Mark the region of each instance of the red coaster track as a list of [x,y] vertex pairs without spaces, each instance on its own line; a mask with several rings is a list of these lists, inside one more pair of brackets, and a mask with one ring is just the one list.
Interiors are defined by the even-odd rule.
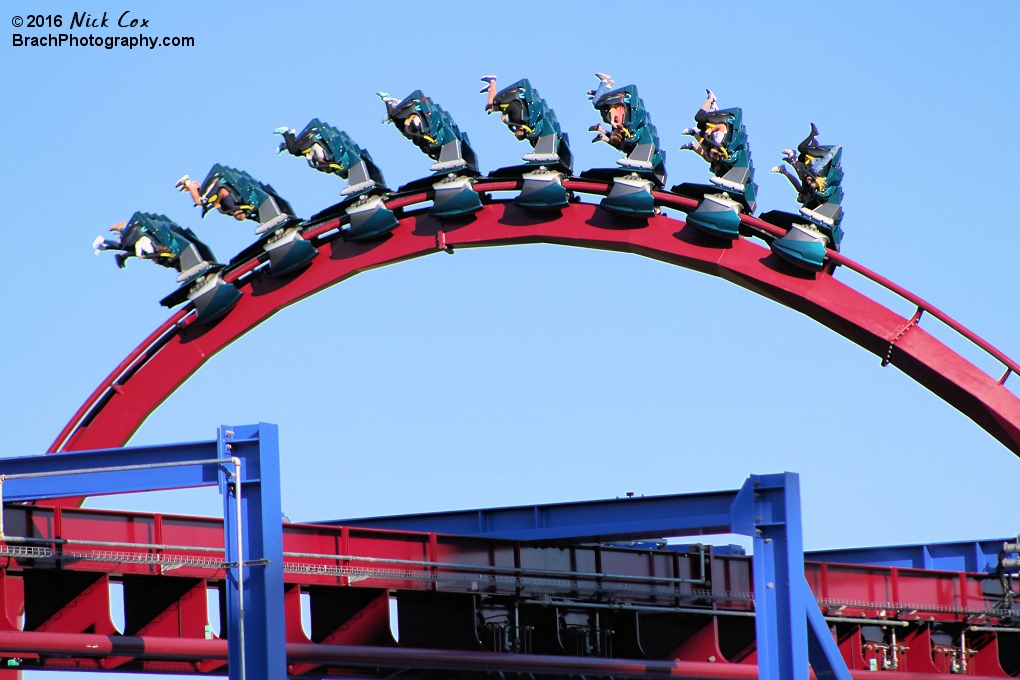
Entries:
[[[662,215],[630,225],[619,222],[593,204],[573,203],[560,214],[541,215],[525,212],[509,202],[492,201],[470,220],[443,224],[421,211],[406,211],[432,198],[430,193],[393,196],[386,205],[400,217],[400,224],[388,238],[366,243],[345,242],[339,235],[339,218],[309,226],[303,234],[321,253],[304,271],[277,279],[257,269],[263,262],[257,258],[228,270],[225,279],[235,282],[244,295],[235,308],[214,323],[198,326],[188,306],[175,313],[117,366],[77,411],[50,447],[50,452],[122,447],[150,414],[213,355],[282,308],[363,271],[452,248],[539,243],[566,245],[634,253],[726,279],[808,316],[892,364],[963,413],[1016,454],[1020,456],[1020,400],[1003,385],[1011,372],[1020,370],[1017,364],[959,323],[911,293],[831,250],[829,259],[872,280],[910,302],[918,311],[908,320],[829,275],[798,272],[778,261],[768,249],[745,237],[731,243],[712,240],[681,221]],[[1001,378],[988,375],[917,325],[923,312],[935,317],[999,360],[1006,369]],[[690,211],[697,202],[664,191],[654,194],[659,206]],[[602,182],[569,180],[564,185],[575,193],[606,194],[609,186]],[[743,216],[743,225],[767,238],[784,233],[781,229],[752,217]],[[515,182],[480,180],[475,187],[478,192],[515,190]]]

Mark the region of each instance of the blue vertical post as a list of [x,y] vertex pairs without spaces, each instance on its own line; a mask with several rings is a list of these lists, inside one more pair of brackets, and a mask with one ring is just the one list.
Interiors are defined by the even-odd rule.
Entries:
[[238,521],[234,481],[226,469],[221,473],[220,488],[224,501],[226,562],[242,565],[243,593],[238,587],[238,567],[228,569],[227,596],[227,630],[230,680],[287,680],[284,605],[282,517],[280,487],[278,430],[275,425],[261,423],[257,425],[218,428],[217,444],[219,455],[224,458],[237,457],[241,462],[241,499],[240,532],[243,554],[238,554]]
[[755,598],[757,650],[760,680],[808,680],[808,639],[806,613],[802,583],[805,579],[803,569],[803,551],[798,474],[788,472],[774,475],[753,475],[744,483],[732,506],[732,526],[734,532],[753,537],[753,571]]

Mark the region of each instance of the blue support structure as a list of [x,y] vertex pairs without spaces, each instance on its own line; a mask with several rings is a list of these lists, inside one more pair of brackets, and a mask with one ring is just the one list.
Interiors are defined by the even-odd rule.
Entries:
[[809,663],[820,680],[851,680],[851,676],[805,578],[798,474],[792,473],[750,476],[739,490],[708,493],[620,499],[346,520],[331,523],[352,526],[424,531],[552,543],[559,541],[609,541],[720,533],[734,533],[752,536],[757,648],[760,680],[809,680]]
[[978,573],[995,572],[1004,543],[1017,540],[1013,537],[975,541],[947,542],[813,551],[806,554],[811,561],[870,565],[891,567]]
[[[699,534],[737,533],[752,536],[754,547],[754,590],[759,676],[760,680],[808,680],[809,664],[820,680],[850,680],[850,675],[804,576],[799,479],[793,472],[773,475],[751,475],[739,490],[695,494],[475,510],[459,512],[341,521],[349,526],[431,531],[549,543],[625,540]],[[227,605],[227,635],[230,680],[285,680],[287,674],[278,432],[275,425],[221,426],[215,441],[58,454],[0,460],[0,490],[7,501],[114,494],[218,485],[224,501],[224,542],[228,572]]]
[[805,603],[799,585],[804,579],[803,552],[798,477],[791,472],[780,475],[753,476],[741,489],[732,507],[734,532],[753,537],[753,568],[759,677],[787,680],[808,680],[807,633]]
[[[0,487],[5,501],[26,501],[49,498],[93,496],[185,488],[218,486],[224,500],[226,561],[233,564],[227,590],[227,630],[230,680],[283,680],[287,678],[283,599],[284,589],[278,434],[276,425],[264,424],[232,427],[222,426],[215,441],[170,445],[136,447],[0,459]],[[235,462],[240,466],[240,485],[236,476]],[[240,514],[235,490],[240,486]]]
[[[232,497],[233,487],[221,473],[220,488],[224,501],[226,562],[251,566],[228,572],[232,580],[227,592],[228,630],[227,634],[230,680],[283,680],[287,677],[284,602],[282,511],[280,491],[278,430],[276,425],[261,424],[256,426],[220,427],[216,444],[220,458],[239,457],[242,462],[240,514],[235,512],[236,496]],[[238,519],[240,523],[242,555],[238,551]],[[243,590],[238,582],[238,573],[243,576]]]
[[336,520],[324,523],[348,526],[434,532],[470,536],[529,541],[552,541],[563,540],[588,542],[638,539],[643,538],[728,533],[731,522],[731,507],[737,495],[736,490],[703,493],[562,503],[369,518]]
[[819,680],[850,680],[851,676],[827,622],[815,602],[814,596],[803,576],[797,586],[807,615],[808,651],[809,662]]

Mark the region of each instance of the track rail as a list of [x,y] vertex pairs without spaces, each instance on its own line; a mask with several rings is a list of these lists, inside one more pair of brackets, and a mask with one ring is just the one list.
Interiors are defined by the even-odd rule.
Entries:
[[[430,191],[392,196],[387,203],[401,221],[390,237],[370,243],[345,242],[339,235],[340,219],[330,219],[307,227],[303,235],[318,247],[320,255],[301,273],[276,279],[259,269],[265,260],[256,258],[229,268],[224,277],[246,293],[235,308],[222,318],[204,326],[193,325],[190,307],[175,313],[117,366],[76,412],[51,445],[49,452],[119,447],[125,444],[151,413],[213,355],[281,309],[363,271],[453,248],[545,243],[632,253],[726,279],[808,316],[892,364],[976,422],[1011,451],[1020,456],[1020,400],[1003,385],[1011,373],[1020,372],[1020,365],[930,303],[837,252],[829,251],[830,260],[882,286],[916,307],[915,315],[908,320],[829,275],[793,271],[751,238],[724,243],[707,237],[681,221],[662,214],[632,225],[619,222],[593,204],[573,203],[558,215],[537,215],[523,211],[508,201],[489,201],[471,220],[444,224],[413,208],[432,198]],[[918,326],[922,313],[935,317],[1002,363],[1006,372],[1000,377],[988,375]],[[654,192],[657,205],[684,211],[695,209],[697,201],[666,192]],[[564,185],[574,193],[606,195],[609,183],[586,180],[567,180]],[[751,216],[742,216],[743,225],[766,240],[784,234],[781,229]],[[475,187],[478,192],[511,191],[519,186],[513,181],[481,179]]]

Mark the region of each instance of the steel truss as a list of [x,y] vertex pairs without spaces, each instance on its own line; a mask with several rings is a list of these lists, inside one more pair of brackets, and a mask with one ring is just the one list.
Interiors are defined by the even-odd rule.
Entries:
[[[223,673],[246,680],[343,673],[348,676],[442,671],[630,677],[749,678],[807,680],[809,664],[817,677],[848,679],[875,667],[918,678],[951,671],[1001,677],[1014,672],[1007,646],[1020,632],[1010,625],[1020,614],[991,593],[994,575],[804,562],[797,474],[753,475],[732,491],[302,524],[280,523],[279,455],[275,425],[221,427],[214,442],[117,449],[0,460],[0,489],[8,502],[217,485],[224,498],[224,519],[17,505],[5,506],[0,528],[0,656],[40,667],[190,673]],[[754,560],[733,549],[698,545],[670,546],[640,539],[736,532],[753,538]],[[690,626],[701,626],[680,644],[652,650],[639,628]],[[110,623],[109,578],[123,582],[126,618],[122,635]],[[211,634],[205,603],[208,584],[220,590],[223,640]],[[310,597],[312,632],[301,631],[302,595]],[[400,609],[399,644],[389,631],[394,600]],[[959,642],[942,640],[947,629],[959,634]],[[541,635],[569,638],[550,646]],[[574,645],[576,656],[565,655],[564,645]]]

